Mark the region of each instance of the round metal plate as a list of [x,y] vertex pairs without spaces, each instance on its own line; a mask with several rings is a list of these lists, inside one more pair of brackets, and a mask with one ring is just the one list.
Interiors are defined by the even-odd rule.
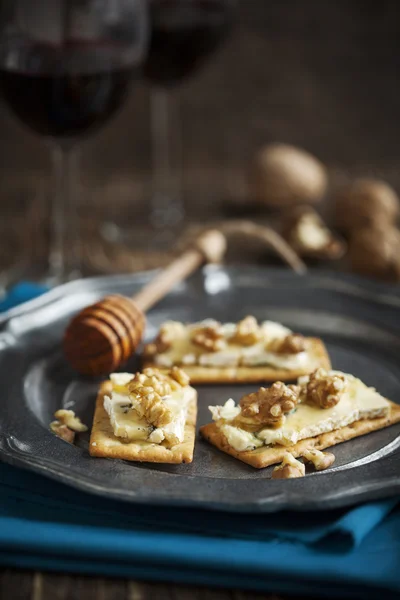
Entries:
[[[335,447],[336,463],[328,472],[308,474],[303,480],[270,481],[271,468],[256,470],[222,453],[198,437],[193,464],[177,466],[149,465],[116,460],[90,458],[88,451],[89,434],[80,435],[76,446],[72,446],[55,437],[48,428],[54,412],[61,407],[74,409],[86,424],[91,424],[98,380],[79,377],[68,366],[61,353],[62,334],[71,316],[82,308],[109,293],[132,294],[154,274],[98,278],[69,283],[5,314],[0,322],[0,374],[3,406],[0,415],[0,456],[6,461],[26,467],[90,492],[134,502],[160,503],[239,511],[274,511],[284,509],[322,509],[400,493],[400,424]],[[261,319],[277,320],[298,331],[323,338],[329,350],[334,368],[353,373],[394,401],[400,401],[400,295],[397,290],[348,276],[327,274],[295,275],[286,271],[251,268],[208,268],[177,288],[148,315],[146,338],[150,339],[165,318],[190,321],[211,317],[221,320],[236,320],[250,313]],[[198,386],[199,398],[198,426],[209,421],[208,405],[222,402],[231,397],[236,400],[255,387],[246,385],[210,386]],[[125,370],[138,368],[134,358]]]

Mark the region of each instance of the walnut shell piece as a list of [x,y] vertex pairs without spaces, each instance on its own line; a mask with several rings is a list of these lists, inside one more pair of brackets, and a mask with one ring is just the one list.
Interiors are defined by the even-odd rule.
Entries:
[[170,423],[173,419],[172,413],[164,403],[161,397],[171,394],[171,386],[164,376],[158,370],[149,368],[140,373],[136,373],[133,379],[126,385],[130,396],[136,400],[134,407],[140,417],[144,418],[152,425],[156,427],[161,427]]
[[65,441],[73,444],[75,439],[75,432],[65,425],[56,420],[50,424],[50,428],[53,433]]
[[237,324],[235,334],[228,340],[232,343],[244,346],[250,346],[257,343],[262,337],[262,332],[260,327],[255,317],[251,316],[247,316]]
[[129,393],[136,401],[134,407],[140,416],[144,418],[152,425],[157,428],[162,427],[171,423],[174,417],[172,412],[163,401],[163,397],[170,395],[173,391],[181,388],[189,384],[189,378],[185,372],[177,367],[173,367],[167,374],[161,373],[158,369],[150,368],[144,369],[142,373],[138,372],[130,382],[126,386]]
[[89,428],[81,422],[80,418],[75,415],[74,411],[70,410],[60,409],[54,413],[54,416],[61,425],[65,425],[74,432],[86,432]]
[[238,422],[242,418],[249,420],[254,424],[275,426],[283,424],[285,415],[294,409],[299,400],[299,390],[301,389],[296,386],[288,386],[281,382],[275,382],[271,387],[267,388],[262,387],[256,392],[243,396],[240,401],[241,413],[237,418]]
[[346,252],[347,246],[344,240],[330,230],[326,225],[318,213],[311,207],[303,206],[291,210],[283,217],[282,230],[282,235],[296,252],[303,257],[325,260],[336,260],[342,257]]
[[280,354],[298,354],[306,350],[306,341],[304,336],[300,334],[289,334],[284,338],[280,339],[278,338],[267,344],[266,349],[273,352]]
[[169,373],[169,377],[173,380],[177,382],[181,387],[185,387],[189,385],[190,383],[190,378],[185,371],[176,366],[174,366]]
[[305,475],[305,465],[301,462],[296,459],[291,453],[287,452],[285,454],[281,464],[274,468],[271,478],[274,479],[286,479],[304,477]]
[[385,182],[377,179],[360,178],[355,180],[340,191],[335,200],[335,205],[336,225],[342,230],[346,232],[350,232],[358,228],[382,226],[386,227],[394,224],[400,212],[400,204],[398,196],[394,189]]
[[352,233],[349,244],[349,260],[351,268],[355,272],[365,276],[374,277],[389,281],[400,281],[400,231],[393,227],[382,227],[364,228],[356,230]]
[[191,339],[192,343],[198,346],[208,352],[216,352],[222,350],[226,345],[223,330],[221,324],[216,322],[215,324],[209,325],[205,325],[195,329],[192,333]]
[[251,196],[257,203],[272,207],[283,207],[298,204],[319,202],[326,192],[327,186],[327,176],[326,169],[320,161],[306,151],[289,145],[277,143],[268,145],[260,149],[255,157],[249,173],[249,186]]
[[[130,395],[137,400],[134,407],[140,417],[145,418],[148,422],[150,424],[157,428],[165,426],[172,422],[173,418],[173,414],[164,403],[160,395],[150,386],[139,386],[129,389]],[[130,383],[127,387],[130,388]]]
[[178,334],[183,326],[183,324],[170,322],[163,324],[160,328],[157,336],[154,341],[150,343],[145,345],[143,353],[147,357],[152,357],[158,354],[161,354],[168,351],[172,345],[174,336],[174,332],[178,329]]
[[306,388],[306,402],[313,404],[321,408],[326,409],[331,408],[337,405],[342,397],[346,389],[346,379],[343,375],[334,373],[329,373],[320,367],[310,375]]
[[327,469],[332,466],[335,461],[335,454],[328,452],[322,452],[314,448],[311,448],[303,452],[303,457],[307,462],[311,462],[314,466],[317,471],[321,471]]
[[170,395],[172,390],[170,377],[167,375],[162,373],[157,369],[147,368],[141,373],[136,373],[135,377],[128,383],[127,388],[130,393],[136,393],[140,395],[140,389],[144,387],[149,388],[161,397]]

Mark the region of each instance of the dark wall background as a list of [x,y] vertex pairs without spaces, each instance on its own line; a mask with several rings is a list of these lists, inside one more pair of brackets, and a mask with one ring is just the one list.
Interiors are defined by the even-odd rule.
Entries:
[[[276,140],[297,144],[316,154],[327,164],[336,178],[355,172],[382,175],[400,189],[400,84],[399,71],[400,3],[396,0],[241,0],[237,27],[234,36],[200,73],[176,93],[181,106],[186,184],[190,199],[189,207],[224,197],[231,196],[241,197],[246,195],[244,168],[255,150],[263,143]],[[83,180],[92,186],[98,184],[102,191],[112,195],[111,202],[119,195],[112,190],[125,188],[122,194],[132,202],[141,198],[149,173],[148,89],[138,80],[130,100],[116,119],[94,138],[83,145]],[[45,189],[48,182],[49,162],[47,150],[39,140],[25,130],[2,110],[0,114],[0,189],[3,211],[19,210]],[[91,200],[97,202],[95,194]]]

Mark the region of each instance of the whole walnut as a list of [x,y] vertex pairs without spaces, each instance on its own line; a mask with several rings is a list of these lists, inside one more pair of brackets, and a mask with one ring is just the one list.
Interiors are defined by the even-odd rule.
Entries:
[[348,256],[351,268],[355,272],[365,276],[374,277],[389,281],[396,281],[400,280],[400,232],[397,228],[391,227],[376,227],[374,228],[364,228],[354,231],[350,239]]
[[273,207],[283,207],[300,204],[318,203],[325,194],[327,187],[327,176],[326,169],[320,161],[304,150],[286,144],[270,144],[259,150],[251,166],[249,176],[249,185],[251,198],[258,203]]
[[399,214],[400,205],[398,196],[393,188],[383,181],[375,179],[356,179],[340,191],[335,200],[335,218],[337,227],[346,232],[351,232],[357,228],[384,226],[388,226],[394,224]]

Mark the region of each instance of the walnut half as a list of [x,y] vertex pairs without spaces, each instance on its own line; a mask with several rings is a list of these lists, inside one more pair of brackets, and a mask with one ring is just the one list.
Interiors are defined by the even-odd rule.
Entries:
[[169,373],[169,376],[171,379],[179,384],[179,386],[184,387],[188,386],[190,383],[190,378],[185,371],[181,369],[176,366],[174,366]]
[[173,416],[171,412],[163,402],[161,396],[150,386],[141,386],[129,391],[135,398],[138,403],[133,405],[140,417],[144,418],[152,425],[157,428],[167,425],[172,422]]
[[81,422],[80,418],[75,415],[74,411],[70,410],[61,409],[55,412],[54,416],[61,425],[64,425],[74,432],[86,432],[89,428]]
[[262,332],[255,317],[251,316],[247,316],[237,324],[235,334],[228,340],[232,343],[244,346],[250,346],[256,343],[261,340],[262,336]]
[[304,336],[300,334],[288,334],[284,339],[277,338],[267,345],[267,350],[275,352],[281,354],[297,354],[306,351],[306,342]]
[[269,388],[265,388],[261,387],[258,391],[244,396],[240,401],[241,413],[238,418],[239,421],[242,417],[250,420],[256,424],[264,425],[281,426],[285,418],[285,414],[293,410],[298,402],[300,389],[298,386],[287,386],[281,382],[276,382]]
[[315,405],[321,408],[326,409],[336,406],[342,397],[346,389],[346,379],[343,375],[334,373],[329,373],[323,369],[319,368],[311,374],[305,390],[306,396],[306,401]]
[[156,427],[161,427],[167,425],[172,421],[173,417],[172,413],[164,403],[161,397],[171,394],[172,389],[168,380],[157,370],[149,368],[144,370],[143,373],[136,373],[133,379],[126,385],[130,396],[134,398],[136,402],[134,407],[140,416],[145,418],[152,425]]
[[57,420],[50,423],[50,428],[53,433],[65,441],[69,442],[69,443],[73,444],[75,439],[75,432],[73,431],[65,425],[64,425]]
[[305,475],[305,465],[301,462],[296,459],[291,453],[287,452],[285,454],[281,464],[274,468],[271,478],[274,479],[284,479],[304,477]]
[[191,339],[192,343],[198,346],[208,352],[216,352],[221,350],[225,347],[226,343],[224,336],[222,327],[220,323],[216,322],[215,324],[202,326],[195,329],[192,334]]
[[60,409],[55,412],[54,416],[56,420],[49,424],[52,432],[62,439],[70,443],[74,443],[75,435],[76,432],[84,432],[88,430],[88,427],[82,423],[72,410]]
[[177,367],[173,367],[173,369],[166,374],[161,373],[158,369],[150,368],[144,369],[143,373],[136,373],[134,377],[127,385],[128,393],[135,398],[135,410],[152,425],[158,428],[167,425],[173,421],[173,414],[163,401],[163,397],[168,396],[174,391],[188,385],[190,380],[186,373]]
[[161,326],[158,334],[154,341],[154,342],[145,345],[144,350],[144,355],[149,358],[161,353],[167,352],[171,348],[175,331],[181,329],[182,323],[166,323]]
[[334,463],[335,459],[334,454],[327,452],[325,453],[313,448],[302,452],[304,460],[312,463],[317,471],[321,471],[329,468]]

